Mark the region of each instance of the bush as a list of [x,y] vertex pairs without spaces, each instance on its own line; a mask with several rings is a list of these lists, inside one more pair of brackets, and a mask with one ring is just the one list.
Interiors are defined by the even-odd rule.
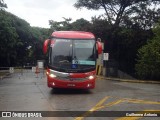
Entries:
[[155,35],[155,37],[147,42],[147,44],[143,46],[143,47],[138,50],[138,58],[136,66],[136,69],[135,67],[138,76],[143,79],[160,79],[160,21],[153,30],[153,31]]

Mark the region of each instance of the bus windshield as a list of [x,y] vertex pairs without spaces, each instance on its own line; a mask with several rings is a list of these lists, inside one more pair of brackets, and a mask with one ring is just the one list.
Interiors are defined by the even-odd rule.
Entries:
[[90,71],[95,69],[96,59],[96,52],[95,41],[94,39],[90,40],[86,40],[70,39],[53,39],[50,46],[49,55],[49,67],[51,67],[53,69],[64,72],[85,72]]

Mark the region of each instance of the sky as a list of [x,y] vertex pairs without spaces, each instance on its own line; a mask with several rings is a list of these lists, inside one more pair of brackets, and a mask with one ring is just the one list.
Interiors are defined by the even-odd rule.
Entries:
[[88,10],[84,8],[83,7],[80,11],[78,8],[78,10],[73,6],[76,1],[78,0],[4,0],[8,7],[6,10],[6,11],[10,12],[15,15],[27,21],[32,26],[40,27],[49,28],[49,20],[60,21],[64,20],[63,17],[68,18],[72,18],[72,22],[78,19],[83,18],[89,21],[90,21],[92,16],[97,16],[104,13],[103,9],[98,11]]

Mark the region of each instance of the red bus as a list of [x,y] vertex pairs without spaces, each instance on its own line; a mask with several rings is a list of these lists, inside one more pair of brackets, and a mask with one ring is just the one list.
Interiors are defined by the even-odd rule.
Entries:
[[51,37],[44,42],[43,49],[44,54],[47,54],[48,58],[47,66],[47,70],[46,75],[47,73],[47,79],[48,87],[57,88],[66,88],[85,89],[92,89],[95,87],[96,71],[96,61],[98,54],[101,54],[102,50],[102,46],[100,42],[96,41],[95,37],[92,33],[88,32],[76,31],[57,31],[52,33]]

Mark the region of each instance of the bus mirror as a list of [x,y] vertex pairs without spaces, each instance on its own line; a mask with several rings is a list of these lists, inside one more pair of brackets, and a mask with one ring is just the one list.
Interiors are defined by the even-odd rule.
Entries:
[[98,54],[101,54],[102,52],[102,46],[101,42],[97,41],[97,46]]
[[48,39],[47,38],[44,42],[43,47],[43,53],[46,54],[48,49],[48,45],[50,40]]

